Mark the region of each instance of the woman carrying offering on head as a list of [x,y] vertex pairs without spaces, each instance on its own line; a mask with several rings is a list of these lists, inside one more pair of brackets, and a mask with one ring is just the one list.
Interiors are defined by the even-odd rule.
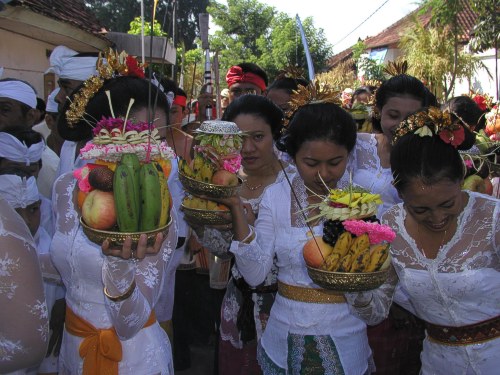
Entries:
[[492,374],[497,372],[500,365],[498,354],[500,346],[500,201],[478,193],[462,190],[465,167],[458,151],[470,149],[474,141],[474,136],[463,122],[452,114],[431,107],[408,117],[393,133],[393,145],[390,159],[395,187],[403,201],[389,210],[383,217],[384,221],[399,233],[391,246],[392,262],[399,278],[399,288],[393,300],[426,322],[426,335],[421,356],[422,364],[421,374]]

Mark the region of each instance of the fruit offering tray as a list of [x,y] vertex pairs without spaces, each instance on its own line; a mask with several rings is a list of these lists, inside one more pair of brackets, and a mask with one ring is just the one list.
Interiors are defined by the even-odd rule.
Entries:
[[318,285],[323,288],[340,292],[359,292],[372,290],[377,288],[383,284],[387,279],[389,270],[389,266],[387,264],[387,268],[376,272],[360,273],[335,272],[327,271],[307,266],[307,270],[310,278]]
[[81,217],[80,222],[84,233],[90,241],[100,246],[106,240],[110,241],[110,247],[122,247],[127,237],[131,237],[132,241],[132,247],[136,248],[140,237],[143,233],[147,235],[147,245],[151,247],[154,243],[158,233],[163,233],[164,239],[168,234],[172,220],[171,216],[168,223],[164,226],[150,231],[138,232],[123,232],[107,230],[100,230],[89,227]]
[[197,180],[186,175],[179,171],[179,179],[185,190],[189,193],[193,195],[198,195],[205,196],[209,198],[227,198],[235,195],[238,191],[242,184],[242,180],[238,177],[237,184],[238,185],[232,186],[217,185],[212,183]]
[[184,217],[186,218],[188,222],[193,224],[202,226],[207,225],[226,225],[232,223],[231,217],[229,212],[224,210],[217,210],[203,209],[191,208],[187,207],[183,204],[181,208],[184,213]]
[[231,135],[241,135],[242,133],[238,126],[233,122],[224,121],[218,120],[209,120],[204,122],[193,132],[198,133],[210,134]]

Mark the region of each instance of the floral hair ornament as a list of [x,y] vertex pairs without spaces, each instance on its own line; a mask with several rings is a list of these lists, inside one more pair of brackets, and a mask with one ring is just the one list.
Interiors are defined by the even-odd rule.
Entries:
[[67,122],[69,127],[72,128],[84,117],[86,107],[89,101],[101,88],[106,80],[118,76],[132,76],[140,78],[145,78],[144,70],[145,65],[138,62],[136,58],[127,54],[125,51],[119,53],[110,48],[104,54],[100,52],[96,65],[97,75],[92,76],[83,83],[83,87],[76,93],[66,113]]
[[327,84],[318,80],[314,80],[306,86],[299,85],[297,90],[294,90],[290,97],[289,108],[285,114],[286,119],[291,119],[294,113],[301,107],[312,104],[332,103],[342,107],[341,95],[340,91],[334,89]]
[[408,133],[412,132],[422,137],[438,135],[443,142],[450,144],[456,148],[465,140],[465,135],[464,126],[457,122],[452,120],[451,114],[448,112],[444,112],[435,107],[429,107],[428,109],[409,116],[407,119],[400,123],[399,127],[396,130],[392,140],[393,145],[403,136]]

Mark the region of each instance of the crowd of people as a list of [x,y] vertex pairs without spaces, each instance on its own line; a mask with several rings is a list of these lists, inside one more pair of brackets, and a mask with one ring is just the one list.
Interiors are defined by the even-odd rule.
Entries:
[[[0,76],[0,303],[0,373],[31,374],[169,374],[191,367],[190,344],[215,340],[214,374],[228,375],[279,374],[429,374],[494,375],[500,366],[500,198],[463,188],[472,159],[483,161],[477,168],[484,175],[484,166],[495,165],[495,148],[483,157],[475,135],[485,127],[485,111],[469,96],[459,96],[441,104],[421,80],[400,71],[377,86],[360,85],[346,101],[335,88],[297,76],[296,70],[282,71],[272,82],[258,65],[246,62],[230,67],[219,106],[205,86],[196,103],[174,81],[153,73],[148,77],[138,67],[100,78],[101,55],[82,54],[60,45],[50,55],[50,70],[56,74],[59,87],[49,95],[43,109],[30,82]],[[130,238],[118,248],[106,240],[100,245],[89,240],[82,229],[80,195],[75,173],[88,162],[80,154],[95,135],[94,126],[100,118],[126,118],[155,125],[159,137],[174,151],[167,183],[172,199],[168,234],[158,234],[151,244],[143,234],[135,247]],[[332,189],[344,189],[354,185],[381,196],[377,217],[397,234],[390,247],[391,263],[386,282],[375,290],[343,293],[322,289],[309,277],[302,249],[311,236],[321,236],[325,220],[317,206]],[[243,134],[239,188],[232,197],[216,199],[228,207],[232,223],[207,227],[186,219],[180,206],[185,193],[179,179],[179,158],[191,163],[196,140],[192,133],[205,121],[208,108],[210,118],[218,115],[209,108],[221,108],[221,120],[234,123]],[[483,178],[498,185],[498,176],[488,169]],[[214,267],[219,261],[229,267]]]

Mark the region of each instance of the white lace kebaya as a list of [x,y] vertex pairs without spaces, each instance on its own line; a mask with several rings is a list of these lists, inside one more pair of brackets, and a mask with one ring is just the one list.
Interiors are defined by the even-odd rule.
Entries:
[[[391,247],[392,262],[399,278],[399,289],[393,300],[424,321],[440,326],[459,327],[470,325],[500,316],[500,201],[478,193],[467,192],[469,198],[466,206],[458,218],[457,229],[451,240],[441,246],[435,259],[427,259],[416,245],[415,241],[408,233],[405,225],[406,213],[403,204],[396,205],[385,214],[382,221],[397,230],[398,235]],[[468,345],[443,345],[429,339],[427,334],[421,355],[423,375],[483,375],[498,374],[500,367],[500,338]]]
[[[121,343],[123,358],[119,363],[118,374],[173,374],[171,348],[167,335],[157,322],[147,327],[143,328],[159,298],[162,288],[167,266],[177,242],[177,226],[174,221],[158,255],[148,256],[140,261],[130,261],[115,257],[103,255],[100,247],[88,240],[79,224],[79,215],[73,202],[75,182],[71,172],[57,179],[54,189],[54,207],[56,211],[56,232],[53,239],[51,250],[52,259],[61,276],[67,291],[66,298],[67,306],[77,315],[98,329],[114,327]],[[82,372],[82,359],[79,354],[79,348],[83,339],[65,331],[60,356],[60,374],[78,374]],[[135,279],[136,287],[130,297],[122,301],[114,302],[104,296],[103,286],[113,295],[120,295],[126,292]]]

